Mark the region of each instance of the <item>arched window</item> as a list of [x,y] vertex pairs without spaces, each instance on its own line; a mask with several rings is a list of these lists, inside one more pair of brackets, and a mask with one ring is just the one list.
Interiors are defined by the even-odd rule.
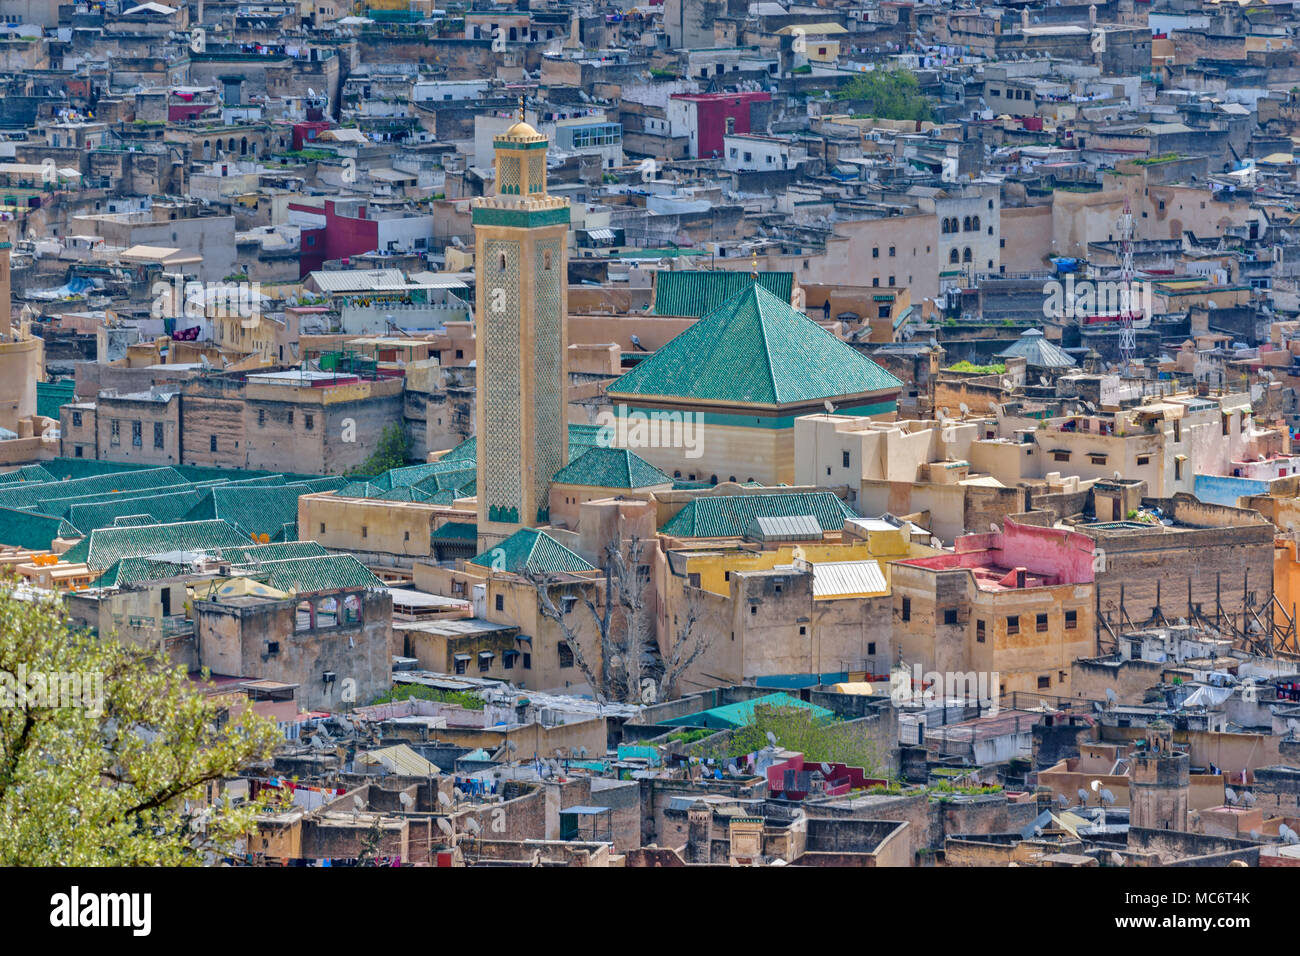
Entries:
[[347,595],[343,601],[343,619],[345,624],[355,624],[360,622],[361,618],[362,601],[360,595]]
[[971,231],[971,216],[966,216],[963,221],[963,231]]
[[507,269],[507,258],[504,252],[499,255],[499,271],[504,273]]
[[978,232],[980,229],[980,219],[978,215],[972,217],[971,224],[972,231]]
[[950,252],[949,256],[949,260],[950,264],[955,264],[959,263],[959,254],[957,249],[953,248]]
[[550,250],[546,250],[543,254],[543,267],[545,271],[552,271],[552,254]]
[[317,604],[316,613],[316,625],[320,628],[338,626],[338,600],[333,597],[325,597]]
[[240,155],[247,155],[248,149],[248,141],[246,137],[240,139]]
[[972,262],[972,251],[970,247],[965,247],[963,251],[963,262],[968,263]]
[[296,611],[295,630],[300,631],[310,630],[312,626],[313,609],[310,601],[303,601],[298,603]]

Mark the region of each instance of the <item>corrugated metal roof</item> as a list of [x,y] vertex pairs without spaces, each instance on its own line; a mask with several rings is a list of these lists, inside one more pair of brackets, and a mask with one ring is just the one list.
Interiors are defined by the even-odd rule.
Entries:
[[863,594],[875,595],[888,593],[888,585],[879,563],[874,560],[826,562],[813,564],[813,599]]
[[405,744],[399,744],[358,754],[355,759],[355,763],[360,766],[381,766],[392,773],[407,776],[435,776],[441,773],[438,767]]
[[308,277],[322,292],[333,293],[364,292],[385,289],[401,289],[409,286],[405,276],[400,269],[375,269],[377,270],[312,271]]
[[766,541],[820,539],[823,533],[821,526],[817,519],[811,514],[801,514],[788,516],[758,515],[750,519],[746,527],[745,537],[753,540]]

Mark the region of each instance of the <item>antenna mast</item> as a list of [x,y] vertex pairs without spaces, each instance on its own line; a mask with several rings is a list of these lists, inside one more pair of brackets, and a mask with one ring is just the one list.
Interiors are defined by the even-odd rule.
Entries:
[[1120,328],[1119,349],[1122,366],[1128,366],[1135,358],[1134,304],[1132,300],[1134,270],[1132,241],[1133,235],[1133,223],[1130,199],[1126,196],[1123,212],[1119,222],[1121,236],[1120,245],[1121,267],[1120,273],[1122,310]]

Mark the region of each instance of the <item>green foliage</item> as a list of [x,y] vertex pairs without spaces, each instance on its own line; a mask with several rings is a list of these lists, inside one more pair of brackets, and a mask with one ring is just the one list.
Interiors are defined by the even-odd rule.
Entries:
[[735,731],[722,753],[708,754],[715,757],[744,755],[768,747],[767,732],[773,733],[782,748],[803,753],[807,760],[815,762],[836,762],[863,768],[869,776],[883,776],[880,770],[882,763],[878,749],[861,729],[841,722],[824,720],[805,708],[757,705],[752,723]]
[[667,739],[673,742],[678,742],[684,744],[692,744],[704,739],[718,732],[717,730],[705,728],[687,730],[678,730],[669,735]]
[[956,796],[970,796],[995,794],[1003,792],[1002,786],[998,785],[978,786],[974,787],[968,786],[958,786],[943,781],[927,788],[931,794],[937,796],[941,801]]
[[379,704],[414,699],[427,700],[458,705],[467,710],[483,710],[485,706],[484,700],[476,694],[466,691],[451,691],[415,684],[408,684],[395,687],[392,691],[375,699],[372,703]]
[[1167,153],[1155,156],[1142,158],[1135,160],[1135,164],[1141,166],[1147,166],[1171,162],[1180,159],[1179,153]]
[[408,460],[409,444],[402,426],[397,422],[386,427],[381,434],[376,450],[373,455],[349,474],[355,476],[372,476],[380,474],[391,469],[405,466]]
[[811,74],[812,68],[810,64],[803,64],[792,69],[792,74],[797,75],[804,75]]
[[[73,630],[60,599],[17,598],[13,579],[0,581],[0,670],[6,673],[0,710],[0,866],[198,866],[235,851],[236,841],[252,830],[256,813],[269,808],[271,798],[234,805],[223,800],[205,807],[207,785],[232,776],[250,762],[268,759],[280,735],[274,723],[247,712],[232,718],[228,701],[202,692],[182,668],[161,665],[142,650]],[[31,674],[65,675],[59,683],[71,688],[73,674],[82,685],[76,699],[18,698],[15,675],[28,675],[23,686],[35,689]]]
[[983,365],[976,365],[967,360],[963,360],[945,369],[945,371],[976,374],[1003,374],[1006,370],[1006,366],[1003,362]]
[[915,75],[907,70],[874,70],[855,76],[835,94],[840,99],[868,101],[872,102],[874,116],[888,119],[921,121],[932,120],[933,113],[929,99],[919,92],[919,85]]

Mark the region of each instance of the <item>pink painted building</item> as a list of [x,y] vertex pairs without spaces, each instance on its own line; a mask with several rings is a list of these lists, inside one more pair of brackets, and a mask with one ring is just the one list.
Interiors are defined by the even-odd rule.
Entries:
[[982,687],[993,688],[996,697],[1019,692],[1070,698],[1071,669],[1075,658],[1098,656],[1094,564],[1101,559],[1090,536],[1073,531],[1019,522],[1007,517],[999,530],[959,537],[952,551],[929,557],[897,561],[893,566],[894,635],[899,664],[933,673],[948,686],[953,676],[976,678]]

